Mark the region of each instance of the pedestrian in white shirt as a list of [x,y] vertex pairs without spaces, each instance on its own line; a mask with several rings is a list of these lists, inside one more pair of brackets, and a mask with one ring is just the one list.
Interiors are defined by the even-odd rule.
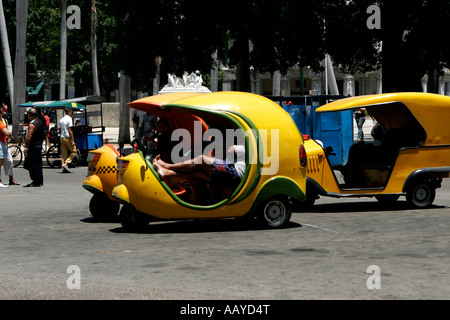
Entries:
[[63,173],[70,172],[68,166],[76,155],[76,150],[77,151],[74,138],[73,132],[71,127],[73,126],[72,115],[72,108],[64,108],[65,116],[59,121],[60,137],[61,147],[62,171]]

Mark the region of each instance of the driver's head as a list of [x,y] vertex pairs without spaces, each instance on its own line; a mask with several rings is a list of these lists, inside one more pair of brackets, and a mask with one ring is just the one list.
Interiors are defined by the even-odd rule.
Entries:
[[163,134],[169,131],[170,129],[169,123],[167,119],[165,118],[160,118],[158,122],[158,131]]

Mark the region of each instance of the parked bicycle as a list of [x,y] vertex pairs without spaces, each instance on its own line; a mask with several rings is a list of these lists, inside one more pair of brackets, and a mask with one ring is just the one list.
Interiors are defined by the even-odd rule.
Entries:
[[[49,146],[46,152],[43,149],[42,157],[46,159],[48,165],[53,168],[57,168],[61,167],[61,151],[59,135],[56,128],[52,127],[49,132]],[[19,137],[16,144],[9,144],[9,148],[13,161],[13,166],[16,167],[20,166],[24,160],[23,148],[25,148],[26,130],[21,129],[19,132]],[[72,164],[77,165],[81,158],[81,154],[80,150],[77,150],[77,156],[73,159]]]
[[22,162],[24,157],[22,147],[25,147],[26,131],[27,130],[21,129],[20,128],[19,135],[17,141],[17,143],[11,144],[10,143],[8,147],[12,157],[13,161],[13,165],[14,167],[18,167]]

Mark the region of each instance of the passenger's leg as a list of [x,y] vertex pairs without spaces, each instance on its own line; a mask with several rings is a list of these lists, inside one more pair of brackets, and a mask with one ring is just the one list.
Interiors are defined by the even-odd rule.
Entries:
[[159,165],[159,163],[155,160],[153,164],[160,178],[169,182],[169,184],[174,185],[184,181],[189,181],[196,178],[208,181],[210,180],[210,177],[201,170],[195,170],[188,172],[182,172],[164,168],[164,167]]
[[191,159],[178,163],[174,164],[170,164],[163,161],[157,156],[154,163],[157,163],[159,166],[169,170],[187,172],[191,172],[201,170],[207,175],[211,177],[212,173],[214,164],[214,159],[215,158],[203,155],[200,155],[195,158]]

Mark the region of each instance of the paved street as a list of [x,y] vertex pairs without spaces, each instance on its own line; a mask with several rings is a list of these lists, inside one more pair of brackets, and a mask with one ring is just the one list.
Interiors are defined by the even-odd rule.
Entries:
[[[54,169],[44,168],[45,186],[41,188],[26,188],[14,186],[0,190],[0,299],[287,299],[291,300],[314,299],[450,299],[450,182],[444,179],[443,188],[438,189],[434,207],[427,210],[411,210],[406,208],[403,198],[392,211],[382,210],[374,199],[344,199],[322,198],[311,212],[294,213],[288,228],[280,230],[269,230],[245,227],[233,220],[154,223],[143,233],[131,233],[124,231],[119,223],[96,223],[90,215],[88,205],[91,195],[80,186],[87,171],[87,167],[77,167],[69,174],[63,174]],[[29,182],[28,172],[21,168],[16,168],[15,177],[23,185]],[[373,286],[376,267],[380,272],[379,290]],[[75,274],[79,275],[80,282],[72,281]],[[70,285],[80,284],[79,289]]]

